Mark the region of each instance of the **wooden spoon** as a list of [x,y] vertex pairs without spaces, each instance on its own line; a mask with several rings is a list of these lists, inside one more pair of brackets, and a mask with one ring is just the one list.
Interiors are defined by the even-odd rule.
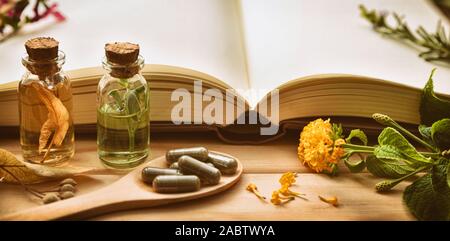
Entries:
[[0,217],[0,220],[43,220],[66,219],[81,219],[105,213],[122,210],[143,208],[196,199],[212,195],[224,191],[237,183],[241,176],[243,171],[242,165],[238,159],[238,166],[237,171],[233,176],[223,175],[218,185],[202,187],[198,192],[167,194],[162,194],[154,192],[151,186],[146,184],[141,181],[141,171],[145,166],[162,167],[168,167],[164,155],[139,166],[129,173],[112,184],[93,192],[82,195],[50,204],[39,206]]

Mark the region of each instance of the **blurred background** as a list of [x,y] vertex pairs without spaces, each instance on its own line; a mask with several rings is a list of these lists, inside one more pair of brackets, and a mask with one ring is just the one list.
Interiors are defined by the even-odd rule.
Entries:
[[[147,63],[175,65],[205,72],[229,83],[243,82],[243,75],[252,80],[253,71],[247,60],[255,63],[267,57],[252,56],[243,41],[242,6],[246,7],[247,0],[195,0],[191,1],[177,0],[130,0],[126,1],[112,0],[0,0],[0,29],[2,30],[0,44],[0,84],[19,80],[24,70],[20,59],[25,54],[24,42],[31,38],[41,36],[52,36],[60,42],[60,48],[67,54],[65,70],[100,66],[104,53],[104,43],[115,41],[128,41],[138,43]],[[413,27],[423,23],[427,29],[434,30],[436,21],[441,16],[431,19],[408,17],[411,11],[418,12],[410,3],[414,1],[434,3],[446,16],[450,16],[450,0],[373,0],[343,0],[338,3],[332,0],[326,1],[312,1],[304,0],[295,6],[312,5],[308,21],[326,25],[331,21],[340,20],[342,29],[316,29],[316,33],[308,34],[315,46],[310,46],[316,50],[334,49],[330,54],[340,55],[345,59],[347,53],[334,47],[345,44],[352,45],[352,38],[361,35],[369,36],[373,42],[367,47],[374,48],[378,43],[399,48],[397,43],[381,43],[379,36],[372,35],[370,26],[359,17],[358,4],[363,3],[380,10],[399,10]],[[372,57],[380,66],[370,65],[370,69],[359,68],[361,74],[384,78],[396,78],[397,76],[377,76],[381,68],[386,68],[378,58],[382,58],[380,51],[375,50]],[[288,76],[280,76],[285,80],[304,75],[313,74],[321,71],[314,69],[316,65],[311,56],[310,65],[302,66],[302,70]],[[354,73],[349,67],[352,63],[334,61],[327,71],[337,72]],[[341,33],[345,37],[339,36],[341,31],[351,25],[360,32],[356,33]],[[422,86],[422,80],[432,66],[423,70],[416,86]],[[336,14],[340,10],[337,4],[350,6],[351,11]],[[359,58],[350,59],[355,62],[367,61],[364,57],[367,51],[363,49]],[[246,16],[250,20],[257,8],[247,7]],[[248,33],[257,32],[269,26],[262,23],[256,29],[247,29]],[[322,43],[315,40],[314,36],[328,38],[330,43]],[[270,43],[260,41],[266,45],[257,47],[271,49]],[[410,50],[404,50],[414,58],[418,53]],[[283,9],[290,13],[301,10],[293,9]],[[290,29],[295,29],[297,23],[293,22]],[[284,33],[279,28],[273,32]],[[301,26],[310,30],[306,23]],[[266,66],[264,60],[259,66]],[[13,18],[18,22],[10,21],[13,14]],[[418,60],[417,65],[424,64]],[[291,66],[295,70],[299,66]],[[265,16],[259,13],[258,17]],[[323,45],[332,44],[327,47]]]

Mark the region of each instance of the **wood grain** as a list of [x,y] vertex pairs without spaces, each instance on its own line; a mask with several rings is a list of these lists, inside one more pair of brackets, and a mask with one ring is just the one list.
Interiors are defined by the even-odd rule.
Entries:
[[[234,220],[238,221],[245,220],[411,220],[412,218],[402,204],[402,190],[407,184],[402,184],[390,193],[384,194],[377,194],[373,186],[381,179],[374,178],[369,174],[346,174],[331,178],[326,175],[318,174],[300,174],[297,179],[297,184],[293,186],[292,190],[306,194],[307,201],[299,199],[289,202],[282,206],[275,206],[268,202],[261,201],[253,194],[245,190],[246,185],[251,182],[256,184],[261,193],[269,199],[272,191],[279,188],[278,180],[282,174],[244,174],[238,184],[222,194],[177,204],[157,207],[149,209],[144,209],[107,214],[93,220],[197,220],[205,221],[212,220]],[[337,208],[319,200],[318,195],[326,197],[336,196],[340,204]]]
[[[169,149],[174,148],[200,145],[238,157],[244,166],[244,173],[240,182],[235,186],[219,195],[181,203],[158,207],[148,208],[131,211],[116,212],[96,217],[95,220],[407,220],[414,219],[408,213],[402,202],[401,194],[407,183],[403,183],[387,194],[377,194],[374,189],[374,184],[381,180],[367,173],[357,174],[350,174],[344,166],[340,166],[340,176],[332,178],[325,175],[314,174],[298,162],[296,151],[298,140],[296,135],[289,135],[278,141],[262,145],[231,145],[222,143],[213,136],[205,133],[187,135],[160,133],[151,135],[151,157],[161,156]],[[293,189],[307,194],[309,201],[297,200],[280,207],[274,206],[268,203],[262,203],[252,194],[245,190],[245,186],[250,182],[254,182],[263,193],[268,197],[274,189],[278,188],[278,177],[286,171],[295,171],[299,173],[298,184]],[[0,184],[0,216],[40,205],[38,200],[28,195],[18,186]],[[86,136],[77,136],[76,143],[76,155],[72,162],[81,165],[102,166],[98,160],[96,152],[95,134]],[[79,195],[83,195],[103,187],[117,180],[121,176],[97,176],[76,179],[79,183]],[[20,155],[20,147],[17,139],[0,137],[0,148],[5,148]],[[318,200],[317,195],[336,195],[341,203],[341,207],[335,208]],[[41,184],[36,187],[47,187],[52,184]]]
[[236,157],[238,163],[237,172],[233,175],[223,175],[217,185],[205,186],[196,192],[178,193],[167,194],[154,192],[152,187],[142,182],[141,177],[141,169],[147,166],[167,168],[168,164],[165,159],[165,156],[161,156],[139,166],[115,182],[101,189],[80,196],[33,208],[24,210],[3,216],[0,216],[0,220],[52,220],[65,218],[76,219],[85,218],[115,211],[163,205],[201,198],[222,192],[234,185],[238,181],[242,174],[242,165]]

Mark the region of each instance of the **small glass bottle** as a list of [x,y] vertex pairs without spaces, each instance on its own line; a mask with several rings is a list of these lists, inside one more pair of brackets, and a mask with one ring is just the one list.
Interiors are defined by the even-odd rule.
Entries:
[[25,44],[27,54],[22,58],[22,62],[27,70],[19,83],[18,90],[20,127],[20,142],[24,159],[29,162],[53,165],[64,163],[74,156],[74,130],[72,116],[72,95],[71,84],[69,79],[61,69],[65,61],[65,54],[58,50],[59,44],[55,39],[40,37],[28,40]]
[[105,57],[103,61],[103,67],[107,72],[102,78],[99,83],[97,93],[97,141],[99,158],[108,166],[116,168],[131,168],[136,166],[145,161],[148,155],[149,141],[149,90],[147,82],[140,72],[144,65],[144,61],[143,57],[139,55],[139,45],[128,43],[113,43],[105,45]]

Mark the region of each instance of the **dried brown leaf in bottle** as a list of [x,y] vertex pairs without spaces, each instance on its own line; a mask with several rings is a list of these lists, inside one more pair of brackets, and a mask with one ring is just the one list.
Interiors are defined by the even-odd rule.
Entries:
[[45,88],[41,85],[37,83],[32,83],[31,85],[37,92],[40,99],[44,104],[49,112],[48,117],[49,122],[45,122],[41,129],[40,144],[39,149],[44,149],[49,137],[48,133],[54,130],[54,134],[53,139],[51,144],[55,144],[56,146],[60,146],[64,139],[68,129],[69,125],[69,113],[59,98],[58,98],[49,90]]
[[46,122],[42,125],[40,132],[39,143],[39,153],[42,153],[46,146],[52,133],[52,130],[56,129],[56,123],[49,117]]

